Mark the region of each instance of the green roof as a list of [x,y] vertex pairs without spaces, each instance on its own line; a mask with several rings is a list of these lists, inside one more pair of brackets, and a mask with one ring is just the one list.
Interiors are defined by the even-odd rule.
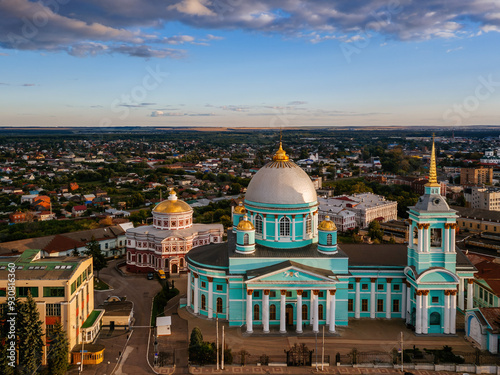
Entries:
[[102,312],[102,310],[93,310],[82,326],[82,328],[88,328],[94,325],[94,324],[96,320]]

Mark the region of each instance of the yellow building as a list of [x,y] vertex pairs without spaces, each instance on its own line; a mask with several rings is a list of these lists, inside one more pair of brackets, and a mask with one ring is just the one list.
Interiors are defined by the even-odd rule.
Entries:
[[[98,334],[104,310],[94,310],[93,262],[91,257],[42,257],[41,250],[26,250],[20,255],[5,257],[0,258],[0,305],[3,313],[7,307],[7,303],[14,295],[22,301],[31,293],[38,307],[44,333],[43,339],[45,344],[48,334],[57,322],[61,322],[67,334],[70,350],[81,343],[92,343]],[[46,362],[46,356],[44,352],[43,364]],[[44,351],[48,348],[44,345]]]

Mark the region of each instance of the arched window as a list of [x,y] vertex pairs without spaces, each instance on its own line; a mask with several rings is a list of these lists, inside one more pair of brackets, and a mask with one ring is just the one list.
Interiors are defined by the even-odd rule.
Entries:
[[184,258],[180,258],[180,267],[184,267]]
[[441,324],[440,319],[440,314],[438,312],[434,312],[430,314],[430,325],[439,325]]
[[311,224],[312,220],[311,219],[311,215],[308,215],[306,219],[306,234],[311,234],[312,231],[311,230],[312,225]]
[[216,309],[217,313],[223,313],[223,302],[222,298],[218,297],[220,298],[217,298],[216,303]]
[[270,304],[269,313],[269,319],[272,320],[276,320],[276,307],[273,303],[271,306]]
[[244,234],[243,241],[243,245],[249,245],[249,234]]
[[302,320],[304,321],[308,319],[308,309],[307,305],[303,304],[302,307]]
[[318,320],[324,320],[324,306],[321,304],[319,304],[318,307]]
[[290,236],[290,220],[288,217],[284,216],[279,221],[279,232],[280,236]]
[[203,294],[202,293],[201,300],[201,308],[202,310],[206,310],[206,296]]
[[332,245],[332,236],[333,235],[329,234],[327,236],[327,245],[330,246]]
[[260,318],[260,309],[258,304],[256,304],[255,303],[254,308],[253,320],[259,320]]
[[255,217],[255,233],[258,234],[262,234],[263,232],[263,222],[262,218],[260,214],[257,214]]
[[242,215],[239,219],[239,223],[240,222],[243,220],[243,216]]
[[194,290],[191,290],[191,300],[194,305]]

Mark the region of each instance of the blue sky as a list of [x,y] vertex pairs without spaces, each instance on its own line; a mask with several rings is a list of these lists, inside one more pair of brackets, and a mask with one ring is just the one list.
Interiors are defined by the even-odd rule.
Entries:
[[224,0],[86,0],[44,0],[40,2],[25,0],[1,0],[0,5],[0,126],[121,126],[125,125],[263,127],[381,125],[429,125],[448,126],[500,124],[500,1],[464,0],[449,1],[369,0],[286,0],[264,1]]

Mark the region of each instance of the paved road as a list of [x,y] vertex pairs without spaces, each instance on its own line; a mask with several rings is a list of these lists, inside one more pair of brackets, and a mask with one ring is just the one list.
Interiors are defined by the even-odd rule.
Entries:
[[[134,317],[135,321],[130,333],[117,330],[110,336],[108,329],[103,329],[97,342],[106,345],[104,362],[98,366],[86,366],[83,374],[97,374],[102,375],[106,374],[127,375],[153,374],[146,358],[148,342],[149,328],[141,328],[150,325],[150,318],[152,298],[161,290],[161,286],[157,280],[147,280],[145,275],[130,276],[124,277],[117,272],[114,267],[120,260],[110,261],[108,267],[100,271],[100,278],[114,289],[110,291],[95,291],[95,303],[96,307],[110,296],[126,296],[128,300],[134,302]],[[116,366],[118,355],[123,352],[121,362]]]

